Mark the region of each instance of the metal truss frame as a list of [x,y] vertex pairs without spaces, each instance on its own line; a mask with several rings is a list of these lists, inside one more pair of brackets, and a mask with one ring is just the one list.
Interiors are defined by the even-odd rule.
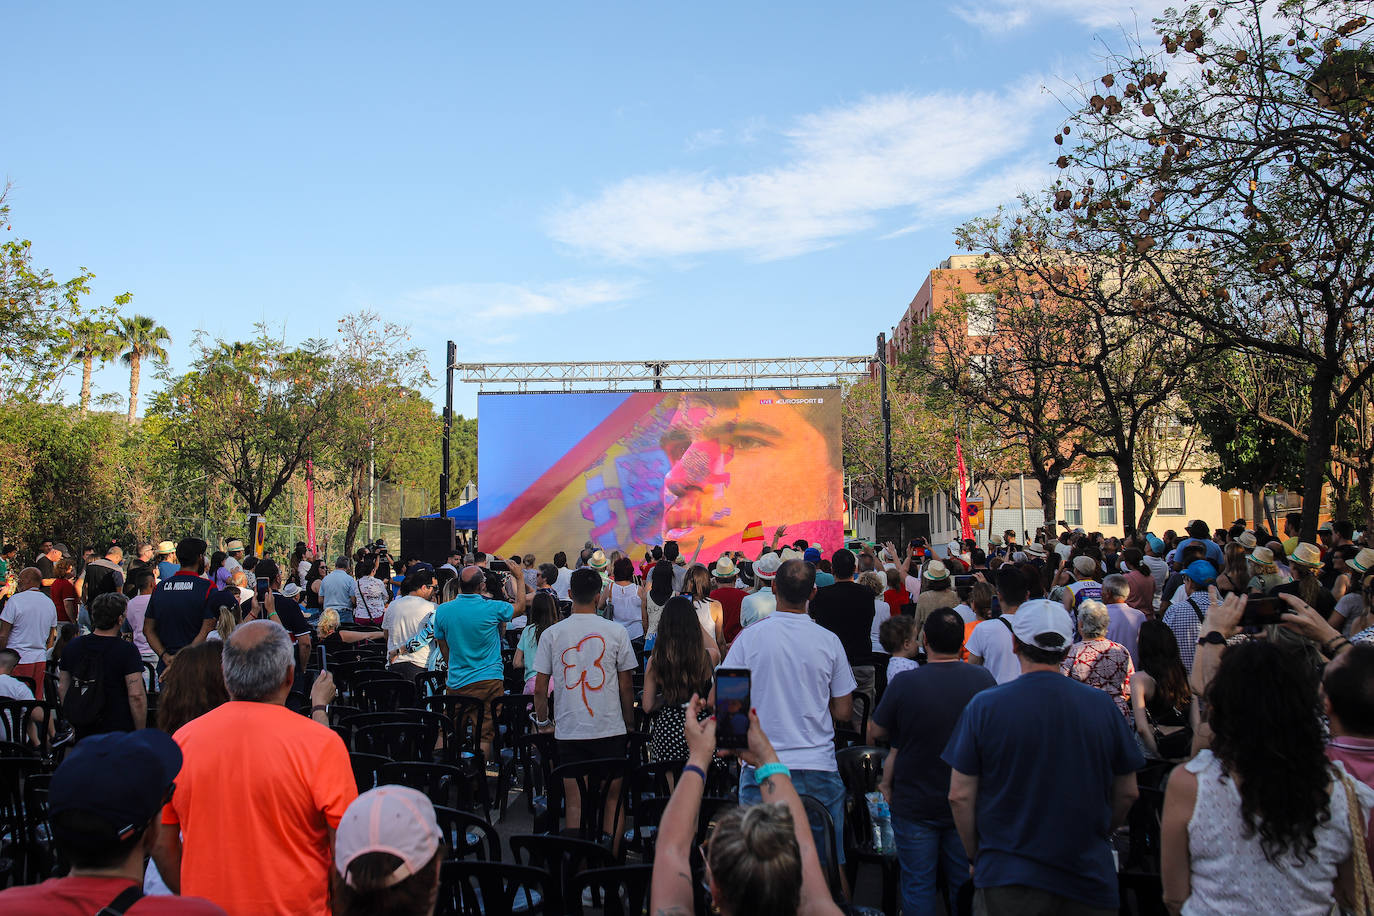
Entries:
[[792,388],[817,387],[867,375],[874,358],[869,355],[855,356],[798,357],[751,359],[492,363],[451,363],[449,368],[459,373],[463,382],[477,384],[483,393],[676,390],[702,390],[714,388],[750,388],[765,384]]

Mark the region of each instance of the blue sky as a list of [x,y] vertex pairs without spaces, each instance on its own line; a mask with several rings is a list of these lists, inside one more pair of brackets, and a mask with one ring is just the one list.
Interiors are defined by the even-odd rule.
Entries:
[[[961,221],[1048,180],[1061,107],[1106,41],[1120,46],[1122,29],[1143,31],[1160,3],[1113,0],[971,0],[958,4],[432,4],[280,3],[119,5],[11,0],[6,4],[7,112],[0,136],[0,170],[10,179],[13,231],[33,240],[36,260],[64,278],[82,265],[97,273],[92,302],[131,290],[134,310],[157,317],[172,332],[172,367],[185,366],[196,329],[232,340],[264,320],[293,339],[330,335],[339,316],[367,307],[410,327],[438,379],[445,338],[457,339],[461,360],[488,361],[731,357],[862,353],[896,321],[929,270],[954,250],[951,232]],[[110,367],[97,376],[97,391],[127,391],[125,370]],[[455,406],[471,415],[477,391],[460,386]]]

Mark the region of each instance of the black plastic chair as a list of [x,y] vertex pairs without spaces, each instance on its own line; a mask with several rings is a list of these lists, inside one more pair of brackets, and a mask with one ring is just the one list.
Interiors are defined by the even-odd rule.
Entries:
[[523,785],[529,812],[533,818],[534,831],[546,833],[555,832],[562,812],[562,782],[553,776],[557,763],[557,744],[552,734],[533,732],[521,737],[517,744],[517,758],[521,768]]
[[432,729],[424,723],[407,721],[368,725],[354,730],[352,749],[361,753],[379,754],[394,761],[430,761],[437,738]]
[[498,862],[502,860],[500,837],[492,823],[479,815],[445,806],[434,805],[436,820],[443,835],[448,851],[446,860],[468,859]]
[[484,817],[489,809],[485,773],[476,767],[464,768],[450,764],[415,761],[393,761],[383,765],[378,775],[380,783],[408,786],[427,795],[433,804],[471,812],[480,812]]
[[36,757],[0,757],[0,840],[3,844],[5,855],[15,862],[15,874],[19,876],[19,883],[33,883],[41,878],[38,872],[39,852],[28,841],[28,825],[24,794],[24,789],[29,779],[39,774],[43,768],[43,761]]
[[487,703],[479,698],[460,695],[443,694],[425,698],[422,707],[446,716],[454,722],[460,746],[472,750],[479,750],[481,733],[487,712]]
[[384,712],[409,707],[416,707],[418,702],[417,691],[413,684],[395,675],[395,679],[368,678],[356,684],[355,698],[359,706],[367,711]]
[[426,671],[416,677],[414,682],[419,694],[421,702],[431,696],[443,695],[446,689],[447,671]]
[[817,851],[834,902],[839,905],[844,905],[844,891],[835,843],[835,828],[828,810],[818,799],[808,795],[800,795],[813,834],[820,834],[824,838]]
[[551,892],[557,896],[550,901],[552,911],[566,913],[575,911],[580,903],[580,897],[574,899],[574,879],[577,874],[590,869],[612,867],[619,864],[616,855],[598,843],[559,835],[511,835],[509,841],[515,863],[542,869],[554,879]]
[[58,714],[57,704],[49,700],[29,700],[5,699],[0,701],[0,739],[32,747],[28,738],[28,726],[34,719],[34,711],[42,709],[45,724],[35,726],[39,743],[35,750],[36,754],[45,759],[50,758],[52,752],[51,741],[46,724],[47,719]]
[[650,819],[645,816],[647,803],[654,799],[668,799],[687,761],[681,760],[659,761],[638,766],[632,771],[627,805],[634,825],[626,830],[624,837],[628,849],[638,852],[647,859],[652,859],[652,845],[658,819],[661,815],[662,807],[658,808],[657,815]]
[[[581,810],[578,824],[566,824],[564,832],[599,843],[603,837],[604,812],[609,803],[614,806],[615,818],[613,823],[618,822],[623,814],[628,793],[631,773],[629,762],[623,758],[603,758],[558,766],[553,773],[555,781],[569,780],[577,784]],[[621,846],[617,837],[613,837],[613,848],[618,850]]]
[[583,891],[590,889],[593,907],[600,909],[603,916],[640,916],[649,912],[653,865],[631,865],[594,869],[582,872],[575,877],[571,894],[567,899],[570,905],[567,911],[579,916],[583,913],[582,900]]
[[1142,916],[1163,916],[1166,910],[1162,902],[1162,879],[1160,871],[1160,852],[1162,813],[1165,792],[1163,788],[1140,786],[1138,797],[1127,814],[1126,825],[1127,847],[1120,859],[1118,882],[1124,909],[1134,897],[1134,912]]
[[495,862],[457,860],[443,863],[440,868],[439,897],[435,913],[444,916],[488,916],[492,914],[554,914],[559,912],[548,904],[554,884],[551,876],[541,869]]
[[859,864],[875,864],[882,870],[882,896],[884,911],[891,912],[896,911],[899,868],[895,854],[882,853],[875,850],[873,844],[873,825],[865,797],[867,793],[877,791],[882,777],[882,765],[888,753],[886,749],[870,746],[860,746],[841,749],[836,756],[838,770],[846,790],[844,828],[846,862],[845,869],[850,886],[854,887]]
[[491,704],[491,716],[494,727],[491,758],[498,767],[498,773],[496,790],[498,807],[503,818],[507,807],[508,796],[514,782],[514,777],[517,770],[520,738],[529,732],[531,726],[529,717],[533,707],[533,696],[516,693],[494,698]]
[[379,755],[351,752],[349,755],[359,794],[380,785],[379,775],[383,766],[391,762],[388,758]]
[[859,721],[857,730],[860,735],[866,736],[868,723],[872,713],[871,701],[867,694],[856,691],[851,694],[854,713],[859,717]]

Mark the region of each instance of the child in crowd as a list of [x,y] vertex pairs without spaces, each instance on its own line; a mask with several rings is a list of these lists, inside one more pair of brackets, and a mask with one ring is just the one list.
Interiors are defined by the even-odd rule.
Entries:
[[884,650],[891,655],[887,670],[887,679],[889,683],[900,673],[917,668],[916,654],[918,650],[914,617],[901,615],[883,620],[879,629],[879,637]]

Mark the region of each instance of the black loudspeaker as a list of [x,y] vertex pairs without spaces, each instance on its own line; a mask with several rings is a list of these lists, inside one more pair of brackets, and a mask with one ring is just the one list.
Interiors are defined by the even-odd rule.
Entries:
[[401,560],[416,558],[432,564],[436,569],[447,562],[455,547],[455,524],[452,518],[402,518],[400,524],[400,556]]
[[924,538],[929,545],[931,533],[928,513],[879,513],[876,522],[876,541],[881,544],[889,541],[902,548],[914,538]]

